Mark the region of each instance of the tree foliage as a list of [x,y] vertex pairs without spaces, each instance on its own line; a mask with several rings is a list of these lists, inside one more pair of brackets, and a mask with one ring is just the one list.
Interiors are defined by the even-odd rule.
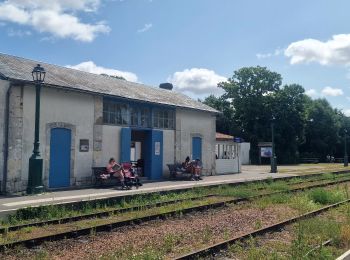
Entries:
[[251,143],[251,159],[253,163],[258,163],[258,142],[271,142],[271,124],[274,117],[276,150],[279,163],[297,163],[300,157],[317,157],[324,161],[328,154],[338,157],[342,157],[344,129],[348,129],[350,125],[350,120],[340,111],[331,107],[325,99],[319,99],[313,100],[305,95],[303,87],[297,84],[282,85],[282,76],[262,66],[242,68],[234,72],[232,77],[226,82],[219,83],[218,86],[224,90],[224,94],[220,97],[210,96],[205,99],[204,103],[222,112],[217,119],[217,131],[237,136],[241,136],[247,141]]

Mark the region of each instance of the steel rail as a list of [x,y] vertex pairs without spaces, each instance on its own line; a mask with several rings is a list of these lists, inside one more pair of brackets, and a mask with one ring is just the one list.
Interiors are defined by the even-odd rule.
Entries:
[[15,231],[23,228],[30,227],[38,227],[47,225],[62,224],[88,219],[97,218],[107,217],[113,215],[118,214],[135,211],[143,209],[147,209],[164,206],[188,201],[193,201],[212,197],[218,195],[212,194],[208,194],[208,195],[192,197],[188,198],[171,200],[160,202],[153,203],[145,205],[140,205],[129,207],[116,209],[112,209],[98,212],[79,215],[62,218],[59,218],[48,220],[34,222],[22,224],[5,227],[0,227],[0,234],[11,231]]
[[253,200],[261,197],[284,193],[289,192],[296,192],[309,189],[336,184],[343,182],[350,181],[350,180],[343,180],[339,182],[324,183],[311,186],[296,188],[296,189],[281,191],[265,194],[261,194],[245,198],[241,198],[229,199],[222,201],[209,204],[192,207],[183,209],[171,210],[167,212],[161,213],[157,213],[137,218],[133,218],[126,220],[113,222],[105,224],[101,224],[90,227],[71,230],[39,237],[32,238],[10,242],[4,244],[0,244],[0,252],[7,248],[12,248],[19,245],[23,245],[29,248],[40,244],[45,241],[52,241],[69,238],[75,238],[79,236],[88,235],[92,232],[111,231],[116,228],[125,226],[138,224],[143,222],[160,219],[165,219],[169,217],[178,215],[179,213],[186,214],[193,212],[198,212],[216,208],[223,207],[229,204],[235,204],[241,202],[245,202]]
[[230,245],[243,240],[260,235],[264,234],[271,231],[279,231],[285,226],[301,220],[309,218],[320,214],[329,210],[340,206],[350,202],[350,199],[348,199],[338,203],[332,204],[317,210],[312,211],[277,223],[259,229],[251,232],[244,233],[243,235],[237,236],[227,240],[215,244],[210,246],[204,247],[200,249],[174,258],[174,259],[178,260],[183,259],[181,260],[197,259],[206,257],[210,256],[214,256],[214,254],[227,249]]
[[[113,209],[92,213],[73,216],[62,218],[58,218],[50,220],[46,220],[28,223],[16,225],[5,227],[0,227],[0,234],[4,233],[18,230],[23,228],[32,227],[38,227],[47,225],[62,224],[88,219],[97,218],[107,217],[112,215],[135,211],[142,209],[147,209],[169,205],[187,201],[193,201],[207,198],[215,196],[221,196],[216,194],[207,194],[209,195],[172,200],[162,202],[158,202],[145,205],[139,205],[131,207],[117,209]],[[283,192],[287,192],[290,190],[285,191],[278,191],[256,195],[246,198],[247,200],[257,198],[261,196],[266,196],[276,194]],[[325,183],[326,185],[339,183],[339,181],[343,181],[342,178],[338,180],[330,180],[330,182]],[[311,180],[305,183],[307,183],[328,180],[330,179],[319,179],[317,180]],[[310,187],[320,187],[324,185],[324,183],[320,183],[321,186],[315,185]],[[304,182],[293,183],[293,185],[298,185]],[[257,190],[261,190],[265,189],[263,187]],[[350,181],[350,177],[349,179],[343,180],[346,181]],[[239,198],[238,198],[239,202],[243,201]],[[289,191],[294,191],[292,189]],[[299,190],[299,188],[296,189]]]

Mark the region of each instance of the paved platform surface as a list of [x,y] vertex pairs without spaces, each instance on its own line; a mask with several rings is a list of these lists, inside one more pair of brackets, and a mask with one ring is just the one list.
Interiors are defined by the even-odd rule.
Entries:
[[221,175],[213,176],[205,176],[202,181],[190,181],[184,180],[166,181],[147,183],[138,189],[128,190],[120,190],[113,187],[107,188],[93,188],[73,190],[49,192],[38,195],[22,196],[0,197],[0,215],[5,215],[18,209],[31,206],[58,204],[80,201],[85,201],[97,199],[121,196],[135,194],[140,194],[161,191],[182,189],[196,187],[208,186],[221,184],[243,182],[248,181],[265,179],[270,177],[275,178],[280,178],[292,176],[296,176],[293,174],[283,173],[272,174],[267,172],[268,168],[263,170],[261,169],[247,170],[238,174]]

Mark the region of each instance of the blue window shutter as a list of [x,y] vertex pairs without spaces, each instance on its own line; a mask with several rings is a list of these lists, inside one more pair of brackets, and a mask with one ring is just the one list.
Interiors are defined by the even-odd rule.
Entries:
[[120,145],[121,143],[120,156],[120,162],[130,162],[131,143],[131,129],[129,128],[122,128],[121,131],[121,140]]

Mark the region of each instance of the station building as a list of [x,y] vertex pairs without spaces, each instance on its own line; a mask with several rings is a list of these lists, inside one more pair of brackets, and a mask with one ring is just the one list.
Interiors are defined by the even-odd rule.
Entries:
[[46,78],[41,90],[40,131],[40,150],[43,161],[43,182],[46,189],[64,188],[91,185],[92,167],[105,166],[111,156],[120,162],[142,159],[144,163],[144,176],[151,180],[161,179],[168,174],[167,164],[184,161],[187,155],[193,159],[200,158],[203,163],[203,174],[208,175],[215,174],[215,150],[216,132],[215,122],[217,111],[180,93],[167,89],[152,87],[106,76],[94,74],[72,69],[4,54],[0,54],[0,148],[0,171],[1,191],[9,193],[25,191],[27,187],[29,159],[33,150],[35,115],[35,88],[31,73],[34,67],[39,63],[46,70]]

